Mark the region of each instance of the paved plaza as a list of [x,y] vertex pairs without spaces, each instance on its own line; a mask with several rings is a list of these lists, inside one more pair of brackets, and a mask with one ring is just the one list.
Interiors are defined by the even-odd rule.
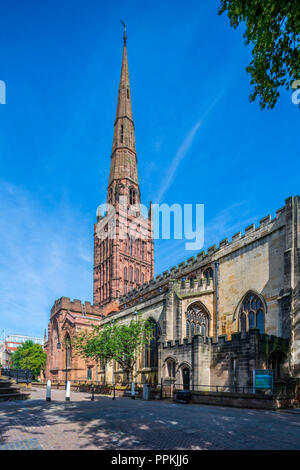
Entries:
[[31,400],[23,401],[0,402],[0,449],[108,449],[112,450],[139,449],[165,450],[170,449],[198,450],[205,449],[300,449],[300,410],[269,411],[244,409],[199,405],[187,405],[161,401],[152,401],[132,400],[128,398],[116,398],[115,402],[111,397],[96,395],[95,401],[91,401],[91,395],[86,393],[72,393],[70,402],[64,402],[64,391],[52,390],[52,402],[45,402],[45,389],[32,389]]

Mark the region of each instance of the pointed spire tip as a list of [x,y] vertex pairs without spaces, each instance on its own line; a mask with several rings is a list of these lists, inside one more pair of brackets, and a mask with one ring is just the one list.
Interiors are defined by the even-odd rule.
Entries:
[[127,37],[126,30],[126,25],[120,18],[120,21],[124,28],[124,37],[123,35],[124,44],[126,44]]

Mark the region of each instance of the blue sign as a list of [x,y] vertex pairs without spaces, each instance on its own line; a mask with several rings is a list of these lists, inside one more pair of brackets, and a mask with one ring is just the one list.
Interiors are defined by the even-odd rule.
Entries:
[[254,369],[253,372],[253,393],[255,393],[257,389],[258,390],[271,390],[272,393],[273,391],[273,370],[271,369],[264,369],[260,370],[258,369]]

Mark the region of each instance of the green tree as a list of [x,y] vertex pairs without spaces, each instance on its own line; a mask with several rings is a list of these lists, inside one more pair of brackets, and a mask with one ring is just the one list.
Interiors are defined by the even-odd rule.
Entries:
[[220,16],[226,11],[232,27],[237,28],[241,23],[245,23],[246,28],[243,35],[246,45],[252,44],[252,60],[245,70],[251,75],[251,83],[254,87],[249,97],[250,102],[255,100],[259,96],[261,109],[274,107],[280,95],[280,87],[290,88],[296,80],[300,78],[300,0],[221,0],[218,12]]
[[138,355],[143,349],[144,345],[148,343],[152,337],[153,331],[150,322],[143,320],[139,314],[136,320],[132,320],[128,323],[114,322],[107,323],[101,326],[94,326],[91,331],[84,330],[78,333],[75,337],[73,343],[74,348],[80,356],[93,359],[105,364],[110,363],[114,360],[119,363],[121,367],[128,376],[131,381],[133,378],[133,371]]
[[17,350],[12,354],[11,359],[11,367],[15,369],[21,369],[21,361],[23,357],[23,354],[25,350],[31,348],[34,344],[31,340],[27,341],[17,348]]
[[38,344],[35,344],[31,341],[27,341],[19,347],[12,355],[12,368],[19,369],[28,369],[32,371],[34,379],[40,374],[41,370],[44,370],[46,365],[46,354],[43,350],[42,346]]

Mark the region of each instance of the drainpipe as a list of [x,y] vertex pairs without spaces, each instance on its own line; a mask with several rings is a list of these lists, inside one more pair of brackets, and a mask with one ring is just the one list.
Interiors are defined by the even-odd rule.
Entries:
[[215,268],[215,285],[216,303],[216,317],[215,315],[216,321],[216,342],[218,342],[218,286],[219,288],[218,283],[219,263],[217,260],[214,264]]

